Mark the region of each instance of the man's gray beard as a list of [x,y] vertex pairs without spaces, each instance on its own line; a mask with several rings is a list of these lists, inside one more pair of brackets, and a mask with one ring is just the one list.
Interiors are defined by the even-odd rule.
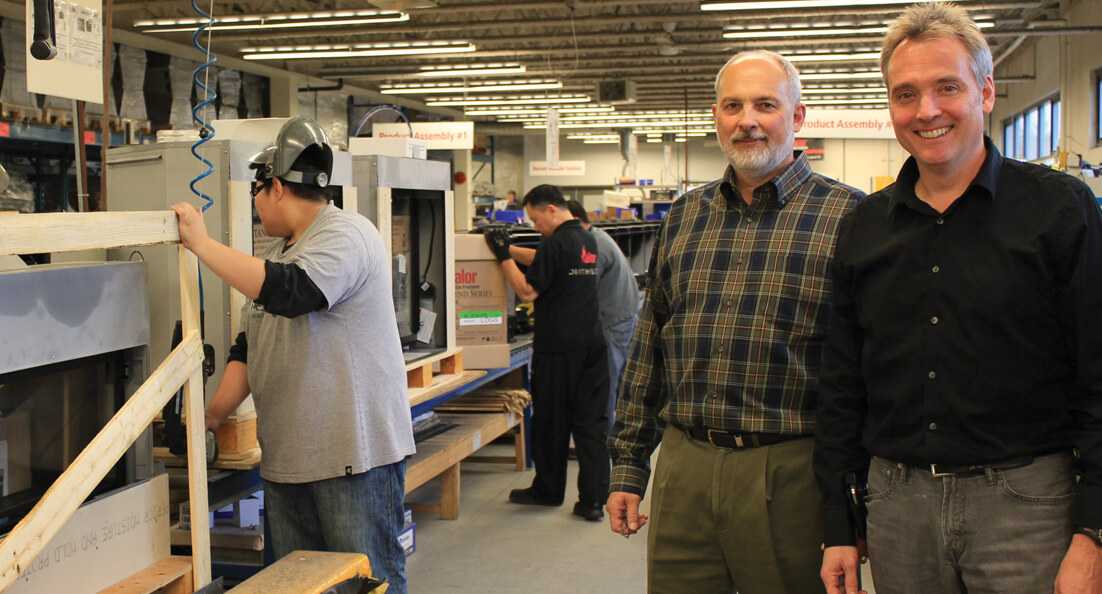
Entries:
[[791,149],[785,150],[783,146],[773,148],[766,140],[767,145],[758,150],[749,151],[736,149],[734,140],[729,140],[723,148],[728,161],[737,174],[757,178],[761,178],[777,169],[791,153]]

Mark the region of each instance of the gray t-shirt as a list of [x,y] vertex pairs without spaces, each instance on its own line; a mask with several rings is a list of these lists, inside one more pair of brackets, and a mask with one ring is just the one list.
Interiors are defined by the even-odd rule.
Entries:
[[258,435],[262,451],[261,475],[270,482],[302,483],[359,473],[398,461],[415,452],[407,391],[405,368],[393,305],[390,274],[381,235],[367,218],[327,205],[298,241],[285,251],[286,239],[273,242],[260,257],[278,263],[294,263],[301,267],[326,297],[329,308],[293,318],[271,315],[251,301],[244,308],[245,330],[249,347],[248,378],[257,409]]
[[641,306],[642,297],[629,262],[614,239],[598,227],[589,227],[597,242],[598,252],[598,301],[601,324],[605,329],[628,318],[636,316]]

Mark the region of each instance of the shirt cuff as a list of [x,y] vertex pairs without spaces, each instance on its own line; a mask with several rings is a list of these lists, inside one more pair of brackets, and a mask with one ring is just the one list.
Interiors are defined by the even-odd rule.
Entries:
[[1102,529],[1102,487],[1080,485],[1077,495],[1073,515],[1073,526],[1077,528],[1083,528]]
[[641,497],[645,496],[646,487],[650,477],[650,471],[646,469],[626,464],[618,464],[613,467],[611,475],[610,486],[610,492],[624,492],[636,494]]
[[855,546],[854,532],[847,507],[827,504],[824,508],[824,543],[825,547],[838,546]]

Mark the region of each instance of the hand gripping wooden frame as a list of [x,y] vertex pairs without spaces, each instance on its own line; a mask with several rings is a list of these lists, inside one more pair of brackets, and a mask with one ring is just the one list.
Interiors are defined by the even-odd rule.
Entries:
[[[205,441],[205,410],[202,369],[203,355],[199,315],[197,258],[181,245],[179,249],[179,267],[183,332],[184,338],[53,484],[27,516],[0,543],[0,591],[5,590],[36,557],[153,420],[170,398],[183,386],[185,396],[189,493],[190,502],[193,587],[199,590],[211,582]],[[25,214],[0,217],[0,255],[47,253],[179,242],[178,224],[173,211],[146,211],[142,212],[110,212]]]

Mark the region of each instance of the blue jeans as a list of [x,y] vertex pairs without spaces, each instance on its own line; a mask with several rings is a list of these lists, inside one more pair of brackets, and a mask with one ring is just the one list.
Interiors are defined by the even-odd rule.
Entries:
[[868,482],[868,549],[876,594],[1030,594],[1051,593],[1058,568],[1072,538],[1071,510],[1076,487],[1071,453],[1043,456],[1026,466],[1004,470],[990,470],[984,475],[934,477],[930,472],[876,458],[872,459]]
[[633,336],[636,323],[636,316],[632,316],[603,329],[607,350],[609,377],[608,422],[608,429],[611,436],[615,420],[615,413],[621,376],[629,353],[630,342]]
[[406,594],[405,554],[397,539],[403,526],[403,512],[405,460],[359,474],[300,484],[277,483],[264,480],[266,517],[269,524],[275,558],[279,559],[295,550],[310,550],[365,553],[370,560],[373,577],[388,581],[391,594]]

